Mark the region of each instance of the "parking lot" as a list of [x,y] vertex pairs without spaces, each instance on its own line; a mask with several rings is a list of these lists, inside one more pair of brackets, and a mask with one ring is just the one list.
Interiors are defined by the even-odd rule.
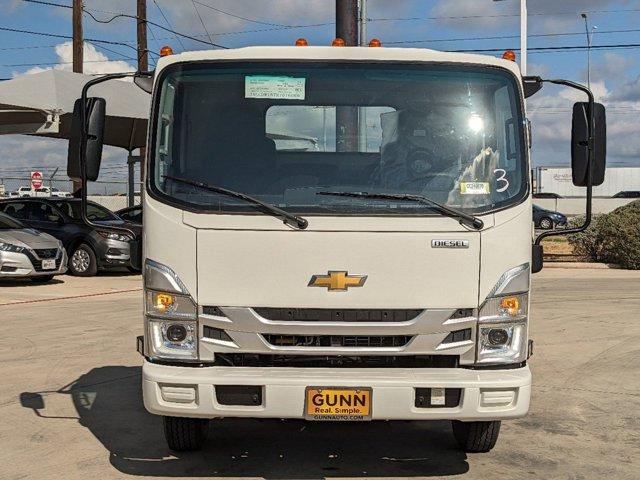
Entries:
[[164,443],[161,420],[145,412],[140,395],[140,358],[135,351],[135,336],[141,334],[141,277],[121,274],[87,278],[63,276],[48,285],[36,286],[27,281],[0,284],[0,316],[3,328],[0,337],[0,359],[3,370],[3,387],[0,392],[0,479],[38,478],[43,479],[161,477],[285,478],[289,479],[359,477],[501,478],[634,479],[640,478],[640,321],[640,272],[604,269],[548,269],[533,277],[532,334],[537,346],[531,364],[534,375],[532,410],[527,418],[504,423],[498,445],[491,453],[467,455],[456,450],[448,422],[381,422],[350,424],[312,423],[272,420],[224,420],[213,423],[209,443],[201,453],[172,455]]

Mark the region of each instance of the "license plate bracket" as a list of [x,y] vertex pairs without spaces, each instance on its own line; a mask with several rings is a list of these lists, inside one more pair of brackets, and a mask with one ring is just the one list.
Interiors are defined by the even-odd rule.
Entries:
[[311,386],[306,388],[305,393],[304,415],[306,420],[317,421],[368,421],[372,419],[372,387],[315,387]]
[[42,269],[45,270],[54,270],[56,267],[56,263],[55,259],[44,259],[46,260],[42,260]]

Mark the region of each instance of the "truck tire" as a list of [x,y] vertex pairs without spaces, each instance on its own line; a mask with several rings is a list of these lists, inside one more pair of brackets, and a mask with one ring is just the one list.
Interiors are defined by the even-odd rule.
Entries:
[[170,449],[174,451],[191,451],[200,450],[206,441],[209,424],[209,419],[174,417],[163,416],[165,439]]
[[499,434],[501,421],[487,421],[463,422],[453,420],[452,425],[453,433],[456,441],[461,449],[465,452],[472,453],[482,453],[489,452],[496,444]]

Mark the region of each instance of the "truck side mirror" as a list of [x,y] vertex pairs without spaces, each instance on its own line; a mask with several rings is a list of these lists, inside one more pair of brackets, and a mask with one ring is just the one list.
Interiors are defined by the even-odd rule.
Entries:
[[[106,102],[104,98],[93,97],[88,99],[84,105],[81,99],[75,101],[68,150],[67,174],[72,180],[82,181],[82,170],[81,159],[84,155],[86,177],[86,181],[96,181],[99,175],[103,144],[106,109]],[[82,108],[85,113],[85,125],[86,139],[83,143]]]
[[[588,167],[589,163],[588,128],[589,102],[576,102],[573,107],[571,148],[572,160],[572,175],[574,185],[584,187],[588,186]],[[594,103],[594,117],[595,121],[593,134],[594,142],[594,159],[591,173],[592,185],[597,186],[603,184],[606,165],[606,116],[605,107],[599,103]]]

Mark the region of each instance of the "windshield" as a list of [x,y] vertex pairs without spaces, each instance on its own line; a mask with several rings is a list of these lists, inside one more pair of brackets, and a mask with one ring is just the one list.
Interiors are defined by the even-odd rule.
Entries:
[[15,219],[7,215],[0,213],[0,230],[4,230],[21,229],[27,228],[21,223]]
[[[89,202],[87,205],[87,219],[94,221],[117,221],[121,220],[119,217],[101,205]],[[75,220],[80,220],[82,217],[81,202],[53,202],[56,207],[63,211],[66,215]]]
[[212,212],[250,212],[255,208],[238,200],[176,182],[165,176],[181,177],[246,194],[294,213],[402,215],[435,213],[432,205],[385,199],[336,197],[316,195],[321,191],[352,191],[422,195],[454,208],[476,213],[497,209],[520,201],[528,191],[520,104],[513,75],[497,68],[395,64],[309,63],[178,64],[163,72],[156,116],[151,184],[152,192],[181,205]]

